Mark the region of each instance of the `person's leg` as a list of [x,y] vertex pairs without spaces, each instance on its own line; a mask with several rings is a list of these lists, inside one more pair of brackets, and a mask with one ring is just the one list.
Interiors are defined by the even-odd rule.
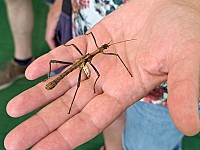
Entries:
[[105,146],[103,146],[107,149],[105,150],[121,150],[123,149],[122,144],[122,134],[124,129],[125,123],[125,113],[122,114],[122,115],[109,126],[103,131],[104,141]]
[[32,31],[34,22],[32,4],[32,0],[6,0],[6,3],[9,21],[13,36],[15,47],[15,51],[14,56],[16,59],[23,60],[27,59],[31,57],[32,57]]
[[124,146],[123,144],[125,150],[142,150],[146,149],[151,150],[180,150],[180,144],[184,135],[176,128],[168,112],[168,108],[164,106],[156,105],[143,102],[140,102],[140,101],[128,108],[126,112],[126,125],[124,133],[123,142]]
[[5,0],[7,8],[8,16],[13,37],[15,46],[13,60],[10,61],[4,66],[0,69],[0,89],[3,89],[7,87],[11,84],[17,79],[24,76],[25,69],[26,69],[28,65],[32,62],[32,32],[34,21],[33,17],[32,0]]

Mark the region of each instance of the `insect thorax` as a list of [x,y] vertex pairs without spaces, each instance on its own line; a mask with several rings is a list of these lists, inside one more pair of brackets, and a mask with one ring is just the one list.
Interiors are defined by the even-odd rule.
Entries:
[[108,44],[104,44],[100,47],[102,47],[102,52],[105,48],[106,49],[110,46]]

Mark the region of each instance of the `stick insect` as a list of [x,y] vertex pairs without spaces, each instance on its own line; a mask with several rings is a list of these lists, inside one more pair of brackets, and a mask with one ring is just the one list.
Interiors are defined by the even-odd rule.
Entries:
[[[99,47],[97,44],[94,34],[91,32],[88,33],[84,35],[88,35],[91,34],[97,48],[96,50],[91,53],[89,53],[85,55],[83,55],[79,48],[74,44],[65,45],[63,45],[67,47],[69,46],[73,46],[78,52],[82,57],[73,63],[71,62],[67,62],[56,60],[52,60],[49,62],[50,66],[50,73],[51,71],[51,67],[52,63],[58,63],[65,64],[69,66],[70,66],[67,70],[62,73],[55,79],[47,84],[45,87],[47,90],[51,90],[66,76],[71,72],[79,67],[80,69],[79,75],[78,77],[78,81],[75,93],[72,101],[70,106],[68,114],[70,114],[77,92],[80,86],[81,78],[81,74],[83,70],[86,75],[88,79],[90,76],[90,72],[86,65],[88,62],[97,74],[97,77],[94,83],[94,94],[95,92],[95,86],[100,76],[100,74],[96,68],[92,63],[91,60],[92,62],[93,57],[100,53],[107,55],[110,55],[117,56],[130,75],[132,78],[132,75],[130,71],[121,58],[117,53],[105,53],[104,50],[109,48],[112,45],[129,41],[133,40],[137,40],[135,39],[126,40],[114,43],[111,44],[111,41]],[[49,74],[48,77],[50,76]]]

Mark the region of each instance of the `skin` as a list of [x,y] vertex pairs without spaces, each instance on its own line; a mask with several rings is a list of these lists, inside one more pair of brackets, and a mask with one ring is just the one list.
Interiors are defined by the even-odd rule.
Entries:
[[34,23],[34,16],[32,6],[32,1],[30,0],[7,0],[4,2],[6,2],[8,17],[10,25],[12,32],[14,42],[15,46],[14,53],[14,57],[18,59],[24,60],[29,58],[32,57],[32,31]]
[[58,22],[61,11],[62,5],[62,1],[64,0],[56,0],[53,5],[50,5],[50,8],[47,19],[47,23],[46,30],[45,39],[50,48],[52,49],[56,48],[56,45],[54,37],[55,35],[56,29]]
[[[106,52],[114,52],[118,53],[131,71],[134,77],[130,76],[121,63],[115,56],[108,56],[100,54],[95,57],[92,62],[101,74],[96,86],[96,93],[93,93],[93,85],[97,76],[91,68],[91,78],[86,80],[84,73],[82,76],[82,80],[80,88],[78,92],[70,115],[67,114],[69,106],[75,92],[79,69],[70,74],[59,83],[53,90],[49,91],[45,90],[45,85],[56,77],[40,83],[17,96],[10,101],[7,106],[7,111],[10,116],[15,117],[21,116],[41,106],[48,104],[36,114],[18,126],[9,133],[5,139],[5,145],[6,149],[25,149],[33,145],[33,149],[61,149],[70,150],[91,139],[112,123],[125,109],[136,102],[152,90],[161,83],[168,80],[168,105],[170,114],[177,128],[183,133],[190,136],[198,133],[200,128],[200,123],[198,111],[198,103],[200,87],[200,53],[199,49],[200,41],[200,13],[198,9],[200,5],[198,1],[193,1],[194,3],[188,1],[152,0],[148,1],[144,0],[135,0],[125,5],[110,15],[109,15],[91,29],[95,36],[99,46],[110,41],[121,41],[126,39],[137,38],[137,40],[116,45],[109,48]],[[81,57],[73,48],[61,46],[35,60],[26,71],[26,76],[30,81],[48,73],[49,69],[49,61],[52,59],[67,61],[74,61]],[[72,43],[78,46],[84,54],[89,53],[95,50],[95,45],[90,35],[84,35],[71,40],[68,44]],[[60,65],[54,65],[55,70]]]

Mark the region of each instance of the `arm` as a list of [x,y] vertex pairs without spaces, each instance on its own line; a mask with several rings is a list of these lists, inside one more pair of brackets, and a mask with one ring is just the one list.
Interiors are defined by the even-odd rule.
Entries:
[[46,33],[45,38],[50,48],[53,49],[56,47],[56,44],[54,40],[56,29],[58,23],[59,17],[61,13],[62,8],[62,4],[63,0],[55,0],[54,4],[51,7],[50,5],[50,9],[49,11],[47,20]]
[[[50,91],[45,90],[45,86],[49,81],[42,82],[19,95],[10,101],[7,107],[8,114],[14,117],[18,117],[46,104],[49,104],[32,117],[11,131],[7,136],[5,140],[5,146],[8,150],[13,147],[17,149],[24,149],[36,144],[32,149],[72,149],[94,137],[115,120],[125,109],[139,100],[161,83],[168,80],[169,89],[168,106],[173,120],[179,130],[187,135],[193,135],[199,132],[200,127],[200,123],[198,111],[198,104],[200,85],[199,86],[200,76],[200,53],[199,49],[200,41],[200,18],[199,9],[168,0],[136,0],[128,3],[106,17],[91,29],[97,39],[97,43],[103,44],[111,41],[119,41],[132,38],[137,38],[136,41],[120,44],[109,48],[108,51],[115,52],[119,54],[131,70],[133,77],[130,77],[115,57],[109,56],[99,55],[93,59],[93,63],[100,73],[101,76],[96,85],[96,93],[93,93],[93,85],[96,78],[93,69],[91,78],[87,80],[83,77],[79,91],[77,94],[71,114],[67,114],[69,106],[76,88],[78,70],[73,72],[61,81],[54,90]],[[31,80],[48,73],[49,67],[48,63],[52,59],[71,61],[77,60],[80,56],[71,49],[61,46],[34,61],[30,67],[26,70],[26,77]],[[95,45],[90,35],[84,35],[71,40],[68,44],[74,44],[82,50],[83,54],[90,53],[95,50]]]

